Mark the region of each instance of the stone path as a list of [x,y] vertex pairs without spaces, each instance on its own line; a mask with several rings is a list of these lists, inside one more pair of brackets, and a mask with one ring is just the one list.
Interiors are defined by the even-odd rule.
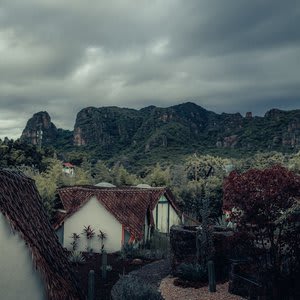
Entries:
[[170,260],[168,259],[164,259],[149,264],[144,266],[140,269],[134,271],[129,274],[132,275],[139,277],[139,279],[141,279],[145,282],[150,284],[155,287],[158,288],[162,279],[169,275],[171,271],[171,267]]

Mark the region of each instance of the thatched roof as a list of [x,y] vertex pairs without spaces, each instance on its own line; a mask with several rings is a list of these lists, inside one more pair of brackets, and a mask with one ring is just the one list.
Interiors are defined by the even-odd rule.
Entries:
[[46,215],[39,195],[33,180],[30,179],[19,173],[0,169],[0,211],[4,216],[14,231],[17,232],[27,245],[32,255],[34,265],[41,275],[43,279],[46,292],[48,299],[55,300],[67,299],[71,300],[84,299],[78,286],[70,264],[66,255]]
[[160,198],[164,194],[170,203],[179,214],[181,214],[175,203],[175,200],[173,195],[169,189],[164,187],[143,189],[134,187],[110,188],[101,188],[93,186],[71,186],[58,189],[58,193],[63,205],[65,212],[57,212],[56,219],[54,226],[57,230],[63,223],[67,219],[81,208],[87,201],[93,197],[95,197],[130,233],[132,235],[138,239],[141,239],[143,235],[143,228],[147,211],[150,211],[150,224],[154,224],[152,212]]

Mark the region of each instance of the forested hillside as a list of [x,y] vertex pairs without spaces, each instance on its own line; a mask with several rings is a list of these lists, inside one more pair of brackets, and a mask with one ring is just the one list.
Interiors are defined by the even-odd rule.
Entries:
[[273,109],[267,112],[264,117],[253,116],[250,112],[243,116],[239,113],[231,114],[218,114],[207,110],[193,103],[189,102],[165,108],[151,106],[138,110],[115,107],[88,107],[80,111],[77,115],[73,131],[56,128],[47,112],[36,113],[28,122],[21,136],[22,141],[32,144],[38,144],[38,135],[41,130],[42,136],[40,141],[43,146],[53,146],[59,154],[64,155],[71,152],[85,152],[91,162],[98,159],[114,161],[119,160],[129,168],[136,169],[142,166],[151,165],[156,162],[174,162],[186,155],[194,153],[209,154],[227,157],[245,157],[260,151],[277,151],[285,153],[296,153],[300,148],[300,110],[284,111]]

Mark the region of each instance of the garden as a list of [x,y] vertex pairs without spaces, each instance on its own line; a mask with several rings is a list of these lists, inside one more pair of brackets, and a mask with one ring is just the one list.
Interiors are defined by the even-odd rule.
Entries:
[[[300,177],[282,167],[274,167],[266,170],[250,170],[244,173],[231,172],[224,182],[223,209],[227,215],[226,220],[222,219],[217,224],[210,218],[208,198],[204,198],[201,213],[202,221],[200,226],[176,226],[171,229],[171,247],[173,255],[172,264],[172,272],[175,277],[172,284],[175,286],[200,288],[204,286],[212,293],[216,292],[216,283],[223,283],[228,281],[228,292],[249,299],[300,299],[299,283],[300,231]],[[197,299],[203,299],[199,295]]]
[[[139,287],[139,290],[147,295],[145,299],[151,299],[151,295],[159,295],[159,293],[146,283],[140,282],[136,285],[137,281],[136,277],[132,278],[127,276],[128,273],[139,270],[144,266],[154,262],[163,260],[169,255],[169,238],[165,235],[154,231],[151,241],[147,244],[139,245],[129,244],[125,244],[119,252],[111,253],[107,253],[105,247],[105,242],[108,236],[102,230],[98,230],[98,233],[89,225],[83,227],[82,233],[73,233],[68,254],[69,259],[73,266],[80,285],[86,295],[92,299],[111,299],[111,291],[113,287],[118,281],[122,282],[121,289],[128,287],[133,282],[134,288]],[[86,243],[86,251],[82,252],[78,251],[78,243],[80,239],[84,239]],[[91,247],[91,243],[93,239],[98,239],[100,251],[96,252]],[[133,299],[130,290],[128,298]]]
[[[95,238],[95,232],[87,226],[83,232],[87,242],[87,251],[83,253],[76,253],[76,241],[78,237],[74,235],[70,260],[74,263],[78,278],[87,294],[93,293],[95,299],[111,299],[111,289],[114,293],[113,300],[142,299],[230,299],[240,299],[291,300],[300,299],[299,272],[300,242],[300,177],[282,167],[277,166],[264,170],[253,169],[243,173],[231,172],[224,182],[223,193],[223,217],[216,219],[211,216],[209,199],[204,192],[200,211],[201,223],[193,226],[183,225],[173,226],[168,237],[155,231],[149,245],[125,245],[120,253],[107,254],[105,250],[105,233],[99,231],[100,253],[93,253],[89,247],[89,237]],[[159,277],[159,282],[153,280],[151,273]],[[170,270],[166,263],[162,269],[162,262],[169,262]]]

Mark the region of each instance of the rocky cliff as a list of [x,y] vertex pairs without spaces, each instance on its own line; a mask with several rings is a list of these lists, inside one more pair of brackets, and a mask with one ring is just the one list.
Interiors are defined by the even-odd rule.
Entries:
[[[268,111],[264,117],[253,117],[250,111],[243,117],[240,113],[230,114],[225,113],[219,114],[207,110],[193,103],[189,102],[165,108],[151,106],[138,110],[115,107],[88,107],[80,111],[77,115],[73,133],[73,143],[70,138],[71,132],[65,135],[64,143],[72,143],[76,146],[92,149],[98,149],[98,153],[106,153],[107,158],[124,151],[128,153],[147,153],[153,151],[171,151],[176,149],[185,153],[193,150],[218,149],[269,150],[300,149],[300,110],[286,111],[275,109]],[[51,121],[49,115],[45,112],[41,112],[34,115],[28,122],[22,134],[22,139],[34,144],[37,143],[36,133],[38,129],[42,128],[44,143],[60,144],[59,132]]]
[[35,113],[28,121],[25,128],[22,133],[21,138],[21,140],[35,145],[38,144],[38,135],[41,134],[42,142],[44,144],[50,144],[57,139],[57,129],[55,125],[51,122],[51,119],[49,115],[46,111],[42,111],[42,112]]
[[116,107],[103,107],[101,108],[89,107],[80,111],[77,116],[74,128],[74,145],[79,146],[90,144],[94,144],[107,147],[121,147],[130,145],[133,141],[133,137],[143,122],[143,118],[138,111],[131,109],[124,109]]

